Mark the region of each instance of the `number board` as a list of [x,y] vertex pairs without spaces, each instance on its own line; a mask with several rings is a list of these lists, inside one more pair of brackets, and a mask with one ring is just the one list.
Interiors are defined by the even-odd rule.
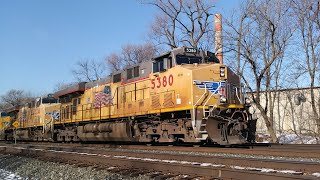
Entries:
[[190,53],[197,53],[197,49],[193,48],[185,48],[185,52]]

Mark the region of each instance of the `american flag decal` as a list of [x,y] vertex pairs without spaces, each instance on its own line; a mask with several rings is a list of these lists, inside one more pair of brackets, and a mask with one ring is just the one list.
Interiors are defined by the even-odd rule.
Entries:
[[218,90],[219,94],[225,96],[226,96],[226,87],[225,82],[220,82],[220,86]]
[[27,113],[25,109],[24,110],[23,108],[22,113],[21,121],[24,122],[26,121]]
[[112,104],[112,99],[111,95],[103,92],[97,92],[96,94],[95,92],[94,106],[95,108],[99,108],[103,105],[108,106],[106,105]]

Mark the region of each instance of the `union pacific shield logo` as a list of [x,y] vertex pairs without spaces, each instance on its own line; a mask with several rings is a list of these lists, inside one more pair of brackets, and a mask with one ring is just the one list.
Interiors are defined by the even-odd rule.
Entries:
[[226,82],[224,81],[214,82],[216,81],[205,81],[195,80],[193,81],[196,86],[200,89],[206,89],[212,93],[215,94],[225,95]]

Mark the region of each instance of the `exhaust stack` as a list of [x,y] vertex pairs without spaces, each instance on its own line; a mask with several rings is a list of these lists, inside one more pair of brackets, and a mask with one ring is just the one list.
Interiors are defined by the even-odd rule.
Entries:
[[223,54],[222,37],[222,15],[220,14],[215,14],[214,25],[215,23],[215,54],[216,56],[219,60],[220,64],[223,64]]

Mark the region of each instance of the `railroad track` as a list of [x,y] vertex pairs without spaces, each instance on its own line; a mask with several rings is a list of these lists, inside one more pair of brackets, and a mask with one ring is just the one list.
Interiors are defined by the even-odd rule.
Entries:
[[50,160],[55,160],[60,159],[61,162],[71,162],[79,164],[92,165],[98,166],[104,168],[112,166],[116,166],[122,169],[126,169],[130,172],[133,169],[138,169],[146,173],[153,172],[160,172],[162,176],[168,176],[168,172],[171,176],[188,175],[188,177],[224,178],[241,179],[255,178],[264,179],[316,179],[312,174],[320,170],[320,163],[312,162],[306,162],[287,160],[278,160],[251,158],[239,158],[223,156],[217,156],[195,155],[183,153],[184,154],[175,154],[167,152],[163,152],[152,150],[143,151],[135,149],[123,149],[119,151],[119,147],[114,149],[110,148],[106,149],[94,147],[85,147],[77,145],[63,145],[59,147],[54,147],[51,145],[40,144],[42,145],[21,144],[17,145],[0,145],[0,152],[22,155],[41,157]]
[[[86,144],[76,143],[72,144],[68,143],[54,143],[55,146],[64,146],[68,147],[70,146],[75,147],[79,147],[110,148],[117,148],[137,150],[151,150],[174,151],[185,152],[208,153],[225,153],[237,155],[241,154],[245,155],[277,156],[285,158],[285,157],[292,158],[300,159],[307,158],[313,158],[320,159],[320,145],[318,144],[264,144],[260,143],[252,145],[230,147],[212,146],[197,147],[173,146],[163,146],[165,145],[150,146],[135,144],[136,145],[128,144],[111,144],[113,143],[105,144]],[[42,145],[47,145],[52,143],[44,142],[19,142],[19,144]],[[0,144],[5,144],[9,142],[0,142]]]
[[308,150],[312,149],[316,149],[320,150],[320,144],[277,144],[273,143],[272,145],[271,143],[269,147],[271,148],[284,149],[310,149]]
[[[225,153],[239,155],[239,154],[246,155],[276,156],[282,157],[295,158],[313,158],[320,159],[320,144],[266,144],[260,143],[254,144],[229,147],[217,146],[203,146],[197,147],[187,146],[175,146],[161,145],[151,146],[135,144],[115,144],[111,143],[105,144],[86,144],[76,143],[72,144],[68,143],[54,143],[55,146],[74,147],[79,147],[110,148],[117,148],[137,150],[151,150],[174,151],[185,152],[208,153]],[[19,142],[19,144],[42,145],[47,145],[52,143],[44,142]],[[5,144],[9,142],[0,142],[0,144]]]

